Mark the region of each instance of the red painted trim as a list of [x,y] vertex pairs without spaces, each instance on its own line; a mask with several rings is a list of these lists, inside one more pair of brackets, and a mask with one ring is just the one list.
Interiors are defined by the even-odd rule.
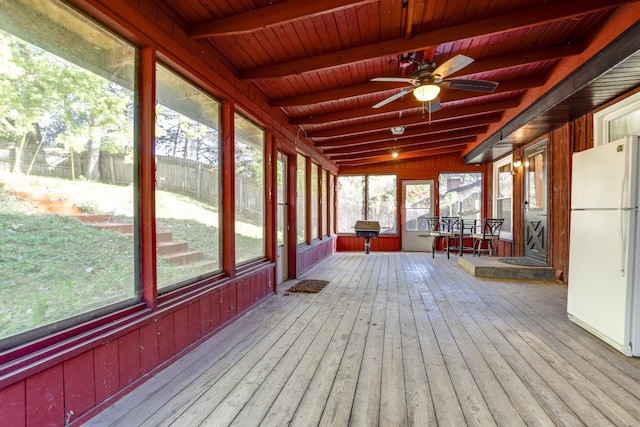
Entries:
[[297,266],[298,268],[297,275],[301,274],[326,257],[335,252],[335,237],[331,237],[323,240],[316,240],[310,245],[302,245],[298,246],[297,261]]
[[317,199],[318,212],[317,217],[318,235],[313,237],[322,239],[323,235],[323,228],[322,223],[323,217],[322,210],[324,205],[322,202],[322,186],[323,182],[322,177],[322,170],[323,172],[322,166],[316,164],[317,168],[317,178],[316,180],[318,184]]
[[140,277],[142,292],[142,298],[149,308],[153,309],[157,307],[156,235],[155,206],[155,89],[155,75],[156,69],[154,48],[145,48],[140,51],[140,86],[139,90],[140,120],[140,141],[138,153],[139,157],[139,223],[140,243],[139,247],[141,272]]
[[119,364],[118,351],[118,341],[111,341],[99,347],[95,348],[93,352],[94,356],[95,381],[96,397],[96,401],[100,402],[117,393],[120,388]]
[[87,352],[68,360],[63,363],[65,411],[70,421],[75,420],[75,416],[80,415],[96,405],[95,386],[95,379],[94,358],[92,352]]
[[287,155],[287,193],[286,197],[287,201],[287,237],[288,261],[287,265],[288,271],[288,278],[297,278],[297,236],[296,232],[297,228],[296,196],[297,188],[297,153]]
[[0,389],[0,425],[5,426],[22,426],[26,425],[26,390],[25,381],[21,381]]
[[56,425],[60,426],[65,424],[63,380],[63,369],[61,363],[55,366],[30,377],[26,381],[26,411],[27,425],[40,426]]
[[234,221],[235,215],[235,189],[234,144],[235,133],[234,126],[234,106],[233,102],[226,102],[222,104],[221,121],[222,147],[222,154],[221,158],[223,175],[222,178],[222,217],[224,222],[221,226],[222,230],[222,261],[223,271],[232,279],[235,275],[235,225]]
[[[98,340],[107,333],[144,316],[149,313],[139,304],[108,315],[91,322],[84,323],[36,341],[5,351],[0,357],[0,388],[5,386],[4,379],[7,374],[20,371],[22,378],[58,363],[51,359],[60,354],[65,354],[67,358],[85,351],[93,341]],[[28,367],[37,362],[41,367],[33,373]]]
[[313,241],[311,219],[312,218],[311,213],[311,167],[312,161],[310,157],[305,157],[305,171],[306,169],[305,178],[305,202],[306,210],[305,208],[306,236],[306,243],[309,245]]
[[140,351],[131,351],[131,349],[140,349],[140,330],[137,329],[121,337],[118,340],[119,374],[121,387],[131,383],[138,379],[141,375],[141,370]]
[[264,151],[265,155],[265,204],[266,250],[266,256],[270,261],[276,262],[277,245],[276,236],[276,205],[277,191],[276,184],[277,154],[274,131],[268,130],[265,133],[265,147]]
[[140,328],[140,349],[141,371],[142,375],[149,373],[159,364],[159,358],[158,333],[157,322],[153,321]]

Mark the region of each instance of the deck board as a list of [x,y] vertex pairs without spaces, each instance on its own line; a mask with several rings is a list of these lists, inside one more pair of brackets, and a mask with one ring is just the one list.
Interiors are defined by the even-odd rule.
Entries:
[[89,421],[86,425],[104,426],[209,425],[213,426],[352,425],[362,426],[499,425],[640,425],[640,361],[620,354],[566,319],[566,286],[550,282],[474,278],[457,266],[457,260],[420,253],[362,253],[346,252],[334,254],[308,271],[302,278],[327,279],[331,283],[318,294],[284,294],[293,281],[278,289],[278,293],[247,311],[241,318]]

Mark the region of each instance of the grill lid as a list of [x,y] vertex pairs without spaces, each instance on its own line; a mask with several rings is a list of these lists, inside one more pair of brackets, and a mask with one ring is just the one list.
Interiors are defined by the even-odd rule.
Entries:
[[354,226],[355,231],[374,231],[379,232],[380,230],[380,226],[378,221],[370,221],[358,220]]

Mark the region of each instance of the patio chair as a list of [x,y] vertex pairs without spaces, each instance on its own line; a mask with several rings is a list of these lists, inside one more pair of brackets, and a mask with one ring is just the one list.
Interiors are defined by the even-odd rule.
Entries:
[[[499,240],[499,234],[504,221],[504,218],[486,218],[483,222],[480,230],[472,235],[473,243],[473,255],[475,256],[477,251],[479,257],[482,252],[487,252],[491,257],[495,252],[497,255],[497,243]],[[487,248],[482,248],[483,242],[487,242]]]
[[441,245],[444,251],[444,239],[445,237],[441,231],[440,224],[440,218],[436,216],[434,217],[428,217],[427,220],[429,231],[429,236],[433,237],[432,244],[432,258],[435,258],[436,245],[439,238],[442,243]]
[[[446,246],[447,258],[450,258],[451,239],[456,238],[456,233],[460,228],[460,219],[457,217],[440,217],[439,226],[439,233],[442,238],[443,246],[446,241]],[[444,251],[444,245],[443,248]]]

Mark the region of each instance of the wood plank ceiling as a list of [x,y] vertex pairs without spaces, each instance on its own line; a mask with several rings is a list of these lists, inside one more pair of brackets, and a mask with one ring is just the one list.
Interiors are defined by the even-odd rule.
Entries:
[[[390,161],[392,152],[399,152],[399,158],[413,158],[468,150],[486,141],[492,134],[491,130],[508,123],[507,112],[531,104],[531,92],[540,88],[556,73],[561,59],[581,55],[589,46],[592,36],[621,5],[632,2],[621,0],[556,0],[544,3],[539,0],[352,0],[183,0],[179,2],[158,0],[162,6],[190,36],[206,40],[228,64],[240,79],[251,80],[274,106],[283,110],[294,127],[340,167]],[[471,64],[448,76],[455,79],[476,79],[498,82],[496,90],[491,93],[454,89],[443,85],[439,96],[440,110],[432,113],[410,93],[379,108],[371,107],[410,85],[406,83],[370,81],[379,77],[410,77],[421,63],[429,61],[439,65],[459,54],[475,59]],[[478,158],[485,162],[502,154],[503,150]],[[403,135],[392,135],[390,128],[405,127]]]

